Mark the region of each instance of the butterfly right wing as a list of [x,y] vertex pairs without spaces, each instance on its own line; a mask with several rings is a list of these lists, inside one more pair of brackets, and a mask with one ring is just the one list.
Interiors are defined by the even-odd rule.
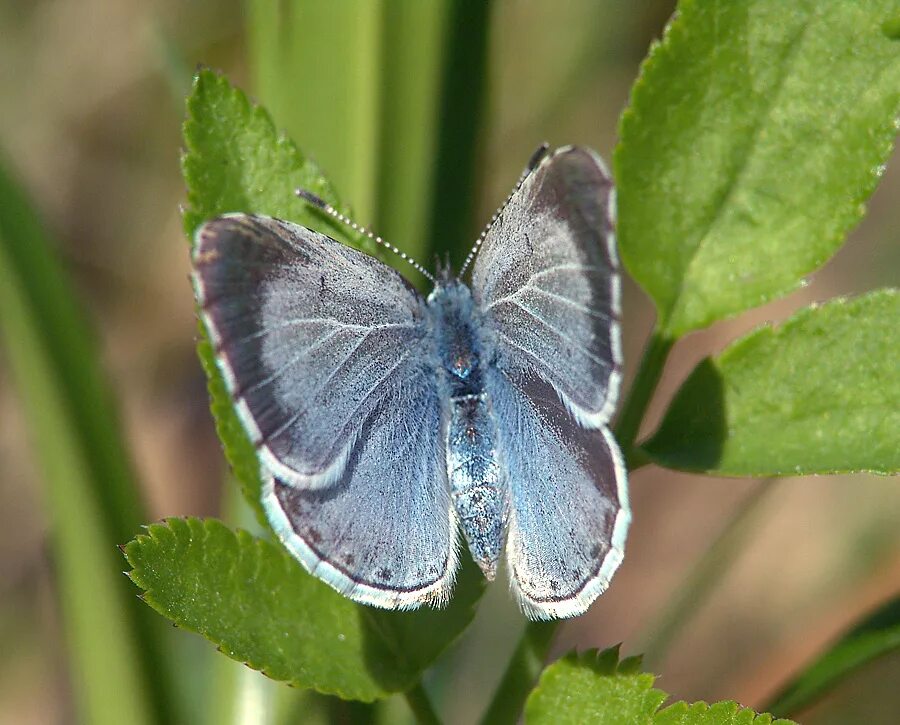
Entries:
[[397,272],[373,258],[304,227],[266,217],[236,214],[210,220],[198,230],[193,255],[195,292],[226,383],[241,420],[257,447],[264,486],[263,501],[271,522],[285,545],[310,571],[355,600],[390,608],[416,606],[424,601],[447,598],[456,568],[455,521],[447,492],[442,432],[445,421],[429,344],[424,301]]
[[580,615],[605,588],[622,560],[630,516],[625,469],[620,452],[607,426],[615,405],[621,374],[618,267],[613,229],[614,199],[612,180],[598,156],[586,148],[563,147],[543,157],[514,192],[487,233],[473,269],[473,291],[493,343],[494,358],[489,383],[498,431],[498,448],[511,493],[506,553],[513,587],[527,615],[542,619]]

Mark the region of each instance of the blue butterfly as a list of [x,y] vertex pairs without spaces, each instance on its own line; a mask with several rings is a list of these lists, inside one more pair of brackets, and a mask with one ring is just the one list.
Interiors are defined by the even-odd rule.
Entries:
[[[548,619],[581,615],[605,588],[622,560],[630,517],[624,460],[607,426],[615,406],[621,379],[619,275],[614,234],[614,188],[601,159],[589,149],[566,146],[549,153],[545,145],[536,153],[516,187],[471,251],[459,277],[474,259],[470,287],[444,270],[431,277],[434,288],[425,300],[398,272],[372,257],[307,228],[259,215],[229,214],[204,223],[195,234],[193,282],[200,311],[239,417],[257,449],[263,486],[262,503],[278,538],[309,572],[356,602],[396,610],[443,604],[450,598],[458,562],[458,529],[487,579],[493,579],[504,551],[512,589],[529,618]],[[300,194],[329,213],[350,222],[312,194]]]

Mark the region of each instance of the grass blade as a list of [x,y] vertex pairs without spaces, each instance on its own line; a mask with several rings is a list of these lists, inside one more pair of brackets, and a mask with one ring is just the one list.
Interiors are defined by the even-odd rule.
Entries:
[[162,661],[161,630],[139,606],[121,573],[121,563],[115,545],[128,539],[144,518],[108,390],[80,309],[33,208],[4,167],[0,165],[0,326],[3,347],[29,423],[35,453],[45,482],[44,500],[52,528],[53,548],[77,709],[84,723],[177,721]]

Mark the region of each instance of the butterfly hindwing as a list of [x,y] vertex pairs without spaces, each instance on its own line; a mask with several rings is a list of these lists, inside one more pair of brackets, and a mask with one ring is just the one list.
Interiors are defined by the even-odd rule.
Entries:
[[304,227],[265,217],[234,213],[205,223],[197,232],[193,254],[195,292],[223,374],[241,420],[258,449],[264,483],[264,506],[283,543],[314,573],[353,599],[383,607],[410,607],[447,596],[455,570],[455,524],[448,497],[442,433],[443,410],[427,340],[424,302],[397,272],[372,258]]
[[561,618],[581,615],[605,589],[623,557],[625,538],[630,520],[624,470],[620,453],[607,429],[585,429],[576,422],[551,386],[541,378],[520,378],[515,386],[500,371],[494,371],[489,385],[497,423],[502,464],[509,480],[510,512],[505,554],[513,589],[528,617],[539,619]]

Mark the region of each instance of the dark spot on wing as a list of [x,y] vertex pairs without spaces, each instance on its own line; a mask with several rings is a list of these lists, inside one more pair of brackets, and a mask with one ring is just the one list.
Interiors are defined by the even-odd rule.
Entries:
[[385,567],[383,567],[376,571],[376,575],[380,580],[384,581],[388,581],[392,576],[392,570]]
[[312,542],[316,544],[321,543],[322,539],[322,535],[317,529],[310,527],[307,531],[307,535]]
[[527,246],[529,255],[534,255],[534,248],[531,242],[530,237],[527,233],[523,234],[524,241]]

